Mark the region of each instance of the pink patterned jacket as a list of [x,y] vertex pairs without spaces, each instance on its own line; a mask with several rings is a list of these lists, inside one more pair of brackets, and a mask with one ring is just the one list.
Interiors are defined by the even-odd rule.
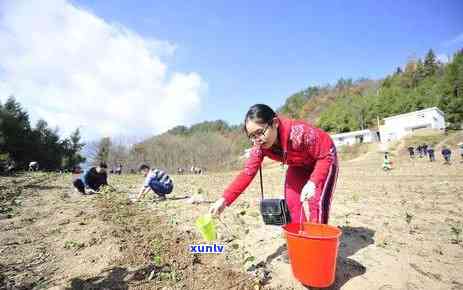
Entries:
[[228,187],[224,190],[223,197],[225,198],[227,206],[231,205],[234,201],[247,187],[253,179],[262,163],[264,156],[274,160],[282,162],[290,166],[306,167],[308,171],[312,172],[309,180],[313,182],[317,187],[324,182],[328,174],[330,166],[336,159],[336,152],[335,147],[331,138],[327,133],[320,129],[312,126],[306,122],[284,118],[283,116],[278,116],[279,121],[278,134],[282,150],[281,152],[276,152],[271,149],[264,149],[259,146],[255,146],[251,149],[250,156],[246,162],[244,168]]

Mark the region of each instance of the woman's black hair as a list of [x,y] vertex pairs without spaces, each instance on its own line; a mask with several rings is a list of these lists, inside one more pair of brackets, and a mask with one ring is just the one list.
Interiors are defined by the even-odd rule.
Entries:
[[246,114],[244,121],[243,130],[247,135],[247,131],[246,126],[247,121],[253,121],[257,123],[271,125],[273,120],[277,115],[274,110],[267,105],[263,104],[256,104],[252,106],[251,106]]

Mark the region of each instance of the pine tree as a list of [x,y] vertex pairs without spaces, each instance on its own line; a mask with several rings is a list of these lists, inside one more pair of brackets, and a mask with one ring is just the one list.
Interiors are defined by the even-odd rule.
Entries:
[[435,75],[436,72],[438,68],[436,57],[432,49],[430,49],[426,55],[424,63],[424,68],[423,66],[424,73],[423,75],[425,78],[428,77]]
[[81,140],[80,129],[78,128],[73,132],[72,132],[69,138],[65,139],[62,143],[64,149],[64,153],[62,165],[64,168],[73,169],[73,168],[86,160],[80,153],[85,144],[80,141]]
[[418,85],[426,76],[425,68],[423,63],[420,58],[417,62],[416,65],[416,70],[413,75],[413,86],[415,89]]
[[30,153],[34,149],[28,146],[30,131],[29,115],[22,108],[13,96],[10,96],[4,105],[3,105],[0,128],[1,135],[3,136],[3,143],[1,151],[8,153],[9,157],[17,163],[17,165],[22,167],[26,162]]
[[109,159],[109,156],[111,148],[111,141],[109,137],[106,137],[102,138],[100,142],[99,141],[97,156],[95,161],[98,162],[103,162],[108,163]]

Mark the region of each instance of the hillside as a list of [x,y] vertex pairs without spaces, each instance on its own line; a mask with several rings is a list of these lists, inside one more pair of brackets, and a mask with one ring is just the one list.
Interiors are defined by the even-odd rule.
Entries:
[[341,79],[333,86],[313,86],[289,96],[285,103],[278,111],[293,118],[306,119],[326,130],[335,133],[339,133],[364,129],[371,127],[376,128],[377,119],[430,107],[436,106],[446,113],[446,119],[449,123],[450,128],[461,128],[463,120],[463,50],[458,51],[448,63],[442,63],[437,60],[433,51],[429,50],[424,59],[416,58],[411,58],[403,68],[399,66],[396,71],[382,79],[377,81],[367,80],[352,81],[351,79]]

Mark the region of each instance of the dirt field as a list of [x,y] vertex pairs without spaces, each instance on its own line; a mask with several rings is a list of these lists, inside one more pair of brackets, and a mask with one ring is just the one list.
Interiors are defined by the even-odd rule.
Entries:
[[[204,243],[194,227],[194,220],[208,209],[210,203],[188,204],[186,198],[199,191],[210,201],[214,201],[237,172],[215,174],[172,176],[176,185],[173,193],[167,201],[154,203],[148,198],[142,203],[135,205],[127,201],[127,194],[136,191],[143,178],[139,176],[110,176],[110,182],[118,192],[108,190],[97,196],[80,196],[70,188],[72,176],[41,173],[20,175],[15,177],[0,177],[0,289],[261,289],[306,289],[293,278],[290,267],[285,258],[285,241],[280,228],[263,225],[258,210],[259,195],[258,178],[252,185],[222,217],[222,222],[218,223],[219,241],[225,245],[225,254],[190,254],[188,245]],[[381,171],[382,154],[374,150],[353,160],[343,161],[332,207],[330,224],[340,227],[343,232],[337,264],[336,281],[331,289],[463,289],[463,164],[456,160],[450,165],[444,165],[439,155],[437,162],[431,163],[424,159],[409,160],[403,153],[403,147],[399,146],[393,156],[393,170],[388,172]],[[264,171],[264,187],[269,196],[279,196],[283,187],[283,170],[278,164],[269,164]]]

